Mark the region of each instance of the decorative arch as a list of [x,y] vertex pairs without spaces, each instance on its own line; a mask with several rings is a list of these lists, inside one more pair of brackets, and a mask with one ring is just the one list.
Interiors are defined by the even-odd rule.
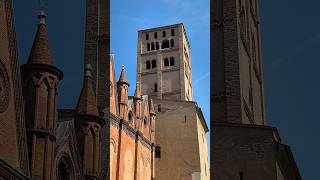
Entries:
[[162,47],[160,48],[164,49],[169,48],[169,40],[166,39],[162,41]]
[[59,180],[71,180],[76,179],[75,175],[75,171],[74,167],[73,162],[69,155],[65,153],[63,153],[60,157],[57,162],[56,173],[56,179]]

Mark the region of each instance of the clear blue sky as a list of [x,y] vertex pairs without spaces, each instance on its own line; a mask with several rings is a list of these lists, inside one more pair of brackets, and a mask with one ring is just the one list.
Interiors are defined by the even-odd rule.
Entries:
[[[320,63],[320,25],[319,21],[320,13],[320,0],[309,0],[307,4],[299,0],[284,0],[280,1],[260,0],[264,72],[267,119],[269,124],[277,127],[284,142],[290,145],[304,180],[314,180],[319,177],[318,173],[320,158],[320,147],[319,143],[320,131],[319,105],[320,99],[319,71]],[[185,24],[191,45],[193,76],[194,96],[204,111],[207,121],[209,120],[209,79],[207,75],[209,71],[209,0],[160,0],[156,1],[138,0],[111,0],[111,25],[112,31],[111,42],[112,50],[115,54],[118,74],[122,63],[126,65],[127,74],[131,84],[135,84],[135,77],[137,34],[138,29],[181,22]],[[47,8],[49,39],[54,63],[64,71],[65,76],[61,83],[58,102],[59,107],[74,108],[77,101],[82,83],[83,62],[85,1],[73,0],[65,1],[61,0],[49,1]],[[20,63],[25,63],[32,44],[37,24],[36,16],[38,7],[37,0],[31,1],[14,0],[14,4],[19,52]],[[120,33],[123,38],[119,37]]]
[[[210,0],[159,0],[155,1],[145,0],[111,0],[111,25],[111,51],[115,56],[116,73],[118,78],[121,69],[121,65],[125,64],[126,74],[129,82],[131,86],[129,92],[132,96],[134,92],[136,81],[136,72],[138,35],[137,31],[143,29],[179,23],[184,23],[191,48],[191,57],[194,98],[203,111],[208,126],[210,126],[210,71],[210,5]],[[210,141],[209,133],[207,134],[208,141]]]

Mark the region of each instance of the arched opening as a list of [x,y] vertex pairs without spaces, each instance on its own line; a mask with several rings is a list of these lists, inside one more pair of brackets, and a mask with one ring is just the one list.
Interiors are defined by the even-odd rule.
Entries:
[[155,68],[156,68],[156,60],[152,60],[152,69]]
[[133,114],[131,110],[128,114],[128,121],[131,122],[132,122],[133,118]]
[[150,43],[147,43],[147,51],[150,51]]
[[153,41],[151,44],[151,50],[155,50],[155,45]]
[[63,155],[60,159],[58,164],[57,171],[57,180],[71,180],[76,178],[74,177],[73,173],[74,173],[72,164],[71,163],[71,159],[65,155]]
[[170,66],[174,66],[175,64],[175,62],[174,57],[170,57]]
[[171,36],[175,36],[175,32],[174,29],[171,29]]
[[160,48],[164,49],[169,48],[169,40],[163,40],[162,43],[162,47]]
[[147,32],[146,36],[146,40],[149,40],[149,34]]
[[166,31],[163,31],[163,37],[166,37]]
[[146,61],[146,69],[150,69],[151,67],[150,61]]
[[159,44],[160,43],[156,42],[156,50],[159,50]]
[[171,39],[170,42],[171,47],[174,47],[174,39]]
[[164,66],[169,66],[169,62],[168,58],[165,58],[164,61]]

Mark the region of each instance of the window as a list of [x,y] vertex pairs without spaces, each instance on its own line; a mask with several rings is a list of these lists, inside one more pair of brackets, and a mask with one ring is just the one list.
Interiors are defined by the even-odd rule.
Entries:
[[164,66],[169,66],[169,60],[170,59],[166,58],[164,60]]
[[171,47],[174,47],[174,39],[171,39],[170,42]]
[[153,41],[151,44],[151,50],[155,50],[155,45]]
[[175,36],[175,30],[173,29],[171,29],[171,36]]
[[169,48],[169,41],[167,40],[163,40],[162,43],[162,49]]
[[163,31],[163,37],[166,37],[166,31]]
[[154,92],[157,92],[158,91],[158,87],[156,82],[154,85]]
[[159,44],[160,43],[156,42],[156,50],[159,50]]
[[157,32],[154,32],[154,38],[157,39]]
[[161,147],[160,146],[156,146],[155,149],[155,158],[161,158]]
[[145,116],[143,120],[144,124],[145,126],[147,123],[147,118]]
[[161,112],[161,105],[159,103],[158,108],[158,112]]
[[149,40],[149,34],[147,32],[146,36],[146,40]]
[[170,66],[174,66],[175,63],[174,60],[175,62],[174,57],[170,57]]
[[152,60],[152,69],[155,68],[156,68],[156,60]]
[[150,63],[150,61],[147,61],[146,64],[146,69],[150,69],[151,68]]
[[239,173],[240,179],[240,180],[244,180],[244,177],[243,172],[241,172]]
[[186,115],[184,120],[185,122],[186,124],[187,119]]
[[128,114],[128,118],[129,122],[131,122],[133,118],[133,114],[131,110]]
[[150,43],[147,43],[147,51],[150,51]]

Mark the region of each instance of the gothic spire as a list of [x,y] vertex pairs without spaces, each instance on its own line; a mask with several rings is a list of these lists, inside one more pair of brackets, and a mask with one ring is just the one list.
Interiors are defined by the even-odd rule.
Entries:
[[135,98],[141,98],[141,91],[140,86],[138,81],[136,84],[136,89],[134,95]]
[[153,101],[154,100],[150,99],[149,110],[151,115],[156,115],[154,107]]
[[124,65],[122,65],[122,68],[119,80],[118,82],[121,83],[127,83],[128,84],[125,72]]
[[84,77],[84,81],[80,96],[76,110],[78,112],[76,113],[93,115],[98,115],[98,111],[95,94],[94,91],[92,84],[92,68],[90,64],[87,64],[85,67]]
[[39,21],[38,25],[38,29],[32,46],[28,61],[28,64],[46,64],[51,65],[52,63],[51,55],[48,40],[48,36],[46,26],[46,21],[45,23],[46,16],[44,12],[42,11],[41,10],[38,16]]

